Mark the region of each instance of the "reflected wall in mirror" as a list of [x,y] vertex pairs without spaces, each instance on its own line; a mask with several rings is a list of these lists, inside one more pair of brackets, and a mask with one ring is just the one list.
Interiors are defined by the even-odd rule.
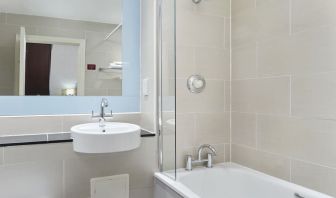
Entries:
[[122,37],[123,33],[122,16],[123,4],[122,0],[102,0],[98,3],[94,0],[60,0],[56,1],[34,0],[0,0],[0,96],[22,96],[26,95],[33,96],[41,95],[46,96],[119,96],[123,95],[122,91],[124,66],[126,65],[122,54],[123,48]]

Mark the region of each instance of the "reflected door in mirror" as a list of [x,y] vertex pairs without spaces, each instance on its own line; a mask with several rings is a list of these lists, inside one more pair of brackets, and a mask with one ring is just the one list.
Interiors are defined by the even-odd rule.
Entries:
[[48,44],[31,43],[27,43],[26,48],[26,56],[25,89],[25,95],[50,95],[50,89],[49,91],[50,84],[50,80],[49,75],[50,77],[51,59],[51,55],[52,45]]

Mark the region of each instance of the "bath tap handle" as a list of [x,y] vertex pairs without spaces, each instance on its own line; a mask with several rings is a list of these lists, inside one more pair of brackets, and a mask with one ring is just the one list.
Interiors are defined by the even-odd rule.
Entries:
[[192,163],[193,163],[192,159],[192,155],[187,155],[186,158],[187,156],[186,163],[186,168],[184,168],[188,171],[191,171],[192,169]]
[[212,168],[213,166],[213,154],[209,153],[208,154],[207,167],[208,168]]

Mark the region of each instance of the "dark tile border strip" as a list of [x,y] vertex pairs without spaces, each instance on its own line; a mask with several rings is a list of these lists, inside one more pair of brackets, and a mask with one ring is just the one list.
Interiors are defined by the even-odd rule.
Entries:
[[[22,135],[4,136],[0,137],[0,147],[18,146],[23,145],[33,145],[42,144],[63,143],[70,142],[74,141],[71,138],[71,133],[69,132],[63,132],[61,133],[40,134],[32,135]],[[143,129],[141,131],[141,137],[153,137],[156,135],[155,134],[147,130]]]

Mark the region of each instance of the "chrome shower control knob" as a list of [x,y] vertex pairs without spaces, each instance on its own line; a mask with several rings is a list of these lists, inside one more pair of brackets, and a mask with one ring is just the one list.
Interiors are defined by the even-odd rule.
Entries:
[[194,2],[192,3],[198,4],[203,0],[191,0]]
[[202,88],[204,86],[204,82],[201,80],[196,80],[193,82],[193,86],[198,89]]
[[206,86],[206,82],[204,78],[200,75],[193,75],[189,77],[187,83],[188,90],[192,93],[200,93],[204,90]]

